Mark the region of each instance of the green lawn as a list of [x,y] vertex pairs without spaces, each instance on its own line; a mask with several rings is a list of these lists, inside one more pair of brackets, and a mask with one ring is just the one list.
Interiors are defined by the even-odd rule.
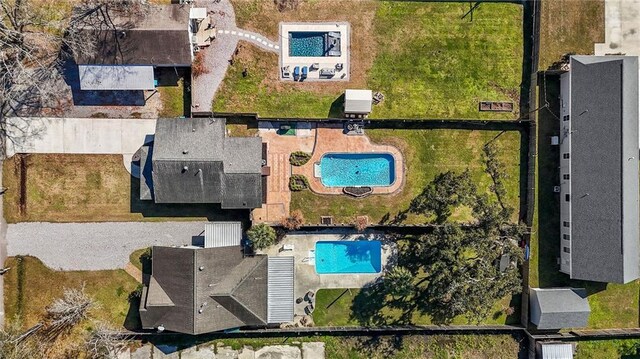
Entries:
[[[537,190],[536,209],[533,233],[531,240],[531,254],[529,280],[530,287],[553,287],[568,286],[587,289],[591,312],[588,328],[614,328],[639,327],[639,314],[640,280],[624,285],[570,280],[568,275],[560,273],[556,259],[559,255],[560,245],[559,200],[558,195],[553,192],[553,188],[557,183],[559,177],[558,170],[559,153],[557,148],[553,148],[547,144],[550,136],[559,133],[559,124],[556,118],[547,110],[538,111],[538,165],[536,183]],[[558,81],[547,80],[547,100],[552,104],[551,111],[558,111]]]
[[[123,270],[85,271],[56,271],[47,267],[39,260],[33,257],[21,257],[20,262],[17,258],[9,257],[4,265],[12,268],[4,277],[5,308],[7,320],[17,320],[23,328],[28,328],[41,321],[45,312],[45,308],[55,299],[61,297],[65,288],[78,288],[84,285],[86,293],[93,298],[98,305],[92,311],[92,317],[106,322],[120,329],[126,323],[137,321],[137,307],[131,308],[128,299],[129,294],[138,287],[138,282]],[[86,322],[82,327],[90,327],[92,323]]]
[[591,341],[578,342],[576,348],[575,359],[590,359],[613,358],[625,358],[629,359],[636,358],[640,355],[640,340],[636,339],[630,339],[626,340],[613,340]]
[[[468,168],[480,190],[489,191],[491,180],[485,169],[482,150],[483,145],[491,141],[496,141],[500,150],[500,159],[505,164],[507,177],[506,181],[507,197],[506,203],[515,209],[514,220],[516,220],[520,202],[520,150],[521,138],[518,132],[451,130],[434,129],[436,130],[367,130],[367,134],[373,142],[394,145],[401,150],[405,158],[405,183],[401,192],[391,195],[375,195],[362,199],[355,199],[344,196],[328,195],[318,195],[310,191],[292,192],[291,210],[300,209],[308,223],[319,223],[321,216],[332,215],[336,223],[352,223],[357,215],[368,215],[371,223],[402,223],[413,224],[427,222],[431,219],[405,212],[410,203],[436,175],[450,170],[460,172]],[[468,208],[453,212],[452,220],[465,221],[471,220],[471,212]]]
[[[340,116],[341,96],[346,88],[367,87],[385,94],[385,100],[373,110],[371,118],[471,118],[502,119],[517,118],[517,113],[487,113],[478,111],[478,101],[487,100],[519,102],[522,62],[522,6],[514,4],[483,3],[474,13],[473,22],[460,18],[468,9],[468,3],[402,2],[364,0],[353,4],[351,11],[339,12],[329,11],[336,5],[335,1],[303,2],[297,12],[279,13],[270,2],[257,2],[235,1],[240,26],[270,35],[277,31],[277,21],[309,21],[313,20],[348,21],[351,25],[351,76],[349,82],[317,83],[284,83],[278,80],[278,54],[264,52],[244,43],[213,102],[213,111],[258,113],[261,117],[315,117]],[[245,67],[250,75],[245,78],[240,74]]]
[[[316,307],[313,314],[314,322],[317,326],[375,326],[398,325],[427,325],[434,324],[428,314],[424,314],[415,309],[409,310],[404,310],[393,304],[393,300],[389,298],[381,299],[369,289],[321,289],[317,292]],[[520,295],[509,298],[505,298],[495,304],[492,315],[483,322],[483,324],[510,324],[517,325],[520,320]],[[451,324],[469,324],[465,317],[456,317]],[[505,315],[504,308],[514,307],[515,313],[509,316]]]
[[[158,117],[163,118],[173,118],[190,115],[190,95],[188,82],[190,77],[189,71],[172,69],[160,69],[156,71],[157,75],[158,85],[156,88],[160,97],[161,107],[158,113]],[[185,88],[185,79],[187,79],[187,85]]]

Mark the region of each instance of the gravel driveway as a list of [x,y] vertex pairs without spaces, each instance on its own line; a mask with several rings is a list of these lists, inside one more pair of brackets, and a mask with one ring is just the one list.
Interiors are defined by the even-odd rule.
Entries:
[[205,222],[116,222],[94,223],[53,223],[33,222],[8,225],[7,236],[8,246],[7,250],[9,256],[22,255],[31,255],[41,259],[49,268],[64,270],[98,270],[124,268],[125,264],[129,261],[129,256],[134,250],[154,245],[180,245],[192,243],[192,237],[202,235]]

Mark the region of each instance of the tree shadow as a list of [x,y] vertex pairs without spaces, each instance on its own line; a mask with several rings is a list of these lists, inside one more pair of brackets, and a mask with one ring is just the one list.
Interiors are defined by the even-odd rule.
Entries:
[[359,352],[367,355],[367,357],[394,357],[402,350],[404,342],[404,335],[396,335],[394,336],[381,336],[361,337],[357,339],[356,346]]

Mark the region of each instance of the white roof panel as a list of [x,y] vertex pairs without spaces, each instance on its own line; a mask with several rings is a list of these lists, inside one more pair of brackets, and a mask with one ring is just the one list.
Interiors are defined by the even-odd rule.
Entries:
[[207,17],[207,8],[190,8],[190,18],[193,19],[203,19]]
[[370,113],[372,109],[372,90],[359,90],[347,89],[345,92],[345,113]]
[[268,308],[267,319],[268,323],[285,323],[293,321],[294,313],[294,257],[289,256],[268,257]]
[[573,345],[569,343],[542,343],[541,345],[542,359],[573,359]]
[[79,65],[80,90],[152,90],[155,88],[154,83],[154,75],[153,66],[119,65]]
[[211,248],[235,246],[241,245],[242,233],[241,222],[210,222],[205,224],[205,233],[204,248]]

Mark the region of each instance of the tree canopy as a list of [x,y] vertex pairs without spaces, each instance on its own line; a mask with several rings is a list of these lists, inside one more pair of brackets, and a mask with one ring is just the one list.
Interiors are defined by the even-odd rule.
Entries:
[[251,240],[252,244],[255,249],[262,249],[274,244],[276,239],[276,232],[273,228],[268,225],[264,223],[260,223],[251,227],[247,232],[247,237]]

